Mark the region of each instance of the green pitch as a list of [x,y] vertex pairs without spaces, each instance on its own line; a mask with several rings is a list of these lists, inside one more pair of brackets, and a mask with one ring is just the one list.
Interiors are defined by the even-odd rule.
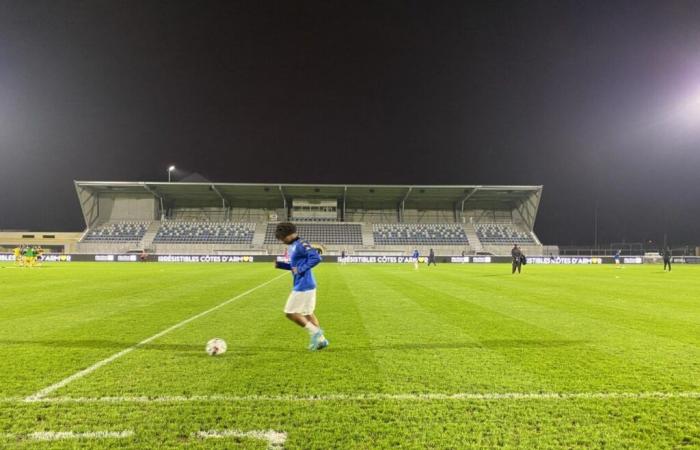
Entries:
[[[315,353],[305,351],[308,337],[281,314],[291,282],[268,264],[233,265],[60,263],[33,269],[0,268],[0,447],[23,448],[363,448],[700,448],[700,267],[676,265],[670,275],[657,266],[526,266],[523,275],[511,276],[506,265],[443,265],[414,271],[411,265],[367,266],[323,264],[315,271],[319,286],[317,313],[331,343],[330,349]],[[203,345],[213,336],[226,339],[230,351],[221,357],[207,357]],[[233,298],[218,309],[186,321]]]

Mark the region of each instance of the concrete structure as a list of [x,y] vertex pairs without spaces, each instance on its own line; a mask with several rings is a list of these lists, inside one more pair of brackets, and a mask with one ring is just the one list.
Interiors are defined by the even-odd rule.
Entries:
[[79,252],[86,253],[147,251],[156,253],[237,254],[279,254],[284,248],[270,239],[269,230],[276,222],[289,220],[305,226],[306,238],[321,245],[332,255],[344,251],[349,254],[406,253],[418,248],[424,255],[431,246],[441,256],[481,253],[508,254],[514,241],[520,243],[528,254],[541,254],[542,246],[533,229],[542,193],[542,186],[496,186],[338,185],[284,184],[113,182],[75,181],[75,185],[86,225],[86,237],[76,246]]

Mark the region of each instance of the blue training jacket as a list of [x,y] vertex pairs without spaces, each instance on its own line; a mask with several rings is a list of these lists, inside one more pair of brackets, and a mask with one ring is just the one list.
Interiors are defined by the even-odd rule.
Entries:
[[288,251],[289,263],[277,262],[275,267],[285,270],[292,270],[293,267],[297,269],[297,273],[293,275],[293,290],[301,292],[311,290],[316,288],[316,283],[313,275],[311,269],[321,262],[321,258],[317,250],[312,247],[308,242],[297,238],[288,247]]

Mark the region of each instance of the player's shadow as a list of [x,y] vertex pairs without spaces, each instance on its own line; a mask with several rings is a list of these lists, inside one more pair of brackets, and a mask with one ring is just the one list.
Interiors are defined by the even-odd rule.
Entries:
[[[60,348],[79,348],[102,349],[110,349],[121,350],[137,345],[133,342],[125,342],[105,340],[90,339],[92,340],[0,340],[0,345],[36,345],[45,347]],[[139,346],[137,349],[169,351],[202,352],[204,348],[203,344],[193,345],[195,344],[175,343],[171,344],[161,343],[150,343]]]

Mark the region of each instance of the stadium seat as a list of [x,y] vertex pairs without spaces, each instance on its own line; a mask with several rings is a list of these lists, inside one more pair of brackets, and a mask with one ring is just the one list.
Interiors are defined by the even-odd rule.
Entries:
[[463,246],[468,244],[468,239],[462,226],[458,224],[373,224],[374,243],[378,245],[456,245]]
[[193,222],[167,221],[161,225],[153,241],[155,244],[251,244],[253,239],[255,228],[255,223],[213,222]]
[[118,243],[137,242],[142,239],[149,225],[149,222],[119,221],[121,222],[108,222],[101,225],[88,231],[81,242],[106,243]]
[[518,229],[516,225],[512,224],[481,223],[475,225],[477,236],[483,244],[501,245],[524,244],[528,244],[535,245],[536,243],[531,233]]
[[[362,229],[360,224],[336,223],[301,223],[297,225],[298,234],[303,238],[313,243],[325,244],[362,245]],[[275,237],[275,233],[276,223],[271,223],[267,226],[264,244],[278,244],[279,242]]]

